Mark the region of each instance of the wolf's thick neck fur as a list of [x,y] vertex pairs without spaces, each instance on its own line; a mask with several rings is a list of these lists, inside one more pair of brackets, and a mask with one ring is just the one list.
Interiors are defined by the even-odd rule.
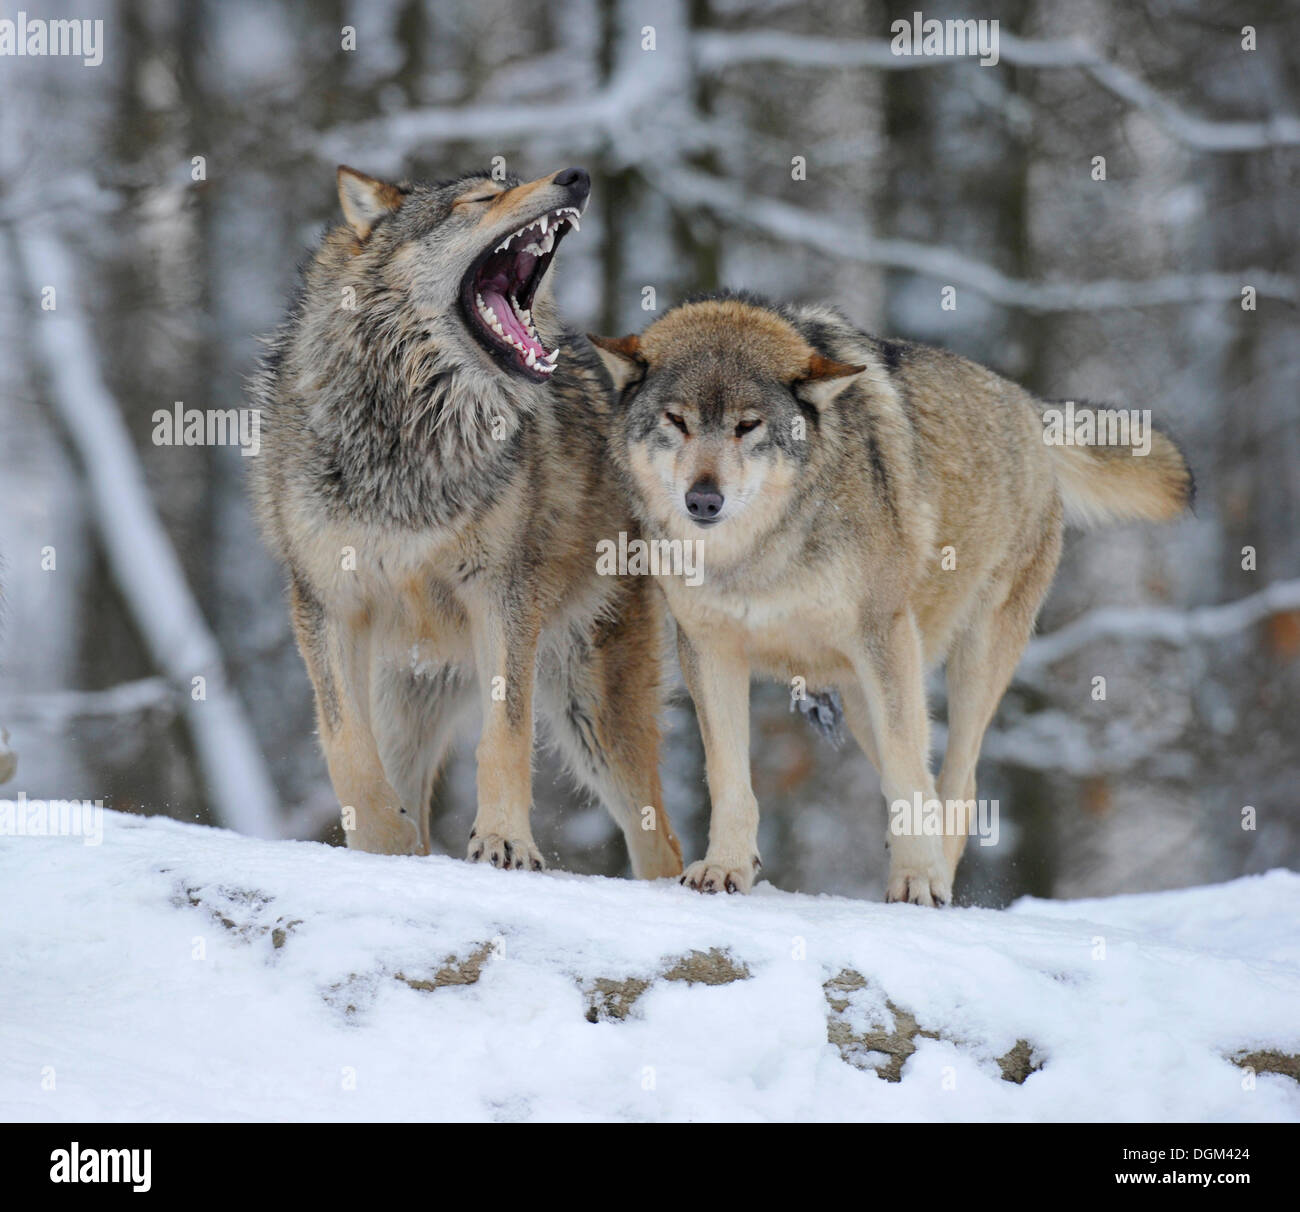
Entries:
[[[271,424],[297,425],[306,448],[315,489],[331,508],[363,521],[419,529],[445,524],[458,515],[485,507],[494,498],[495,472],[518,460],[547,394],[563,389],[558,381],[538,385],[489,365],[454,304],[445,310],[423,309],[375,274],[357,275],[328,237],[308,271],[288,320],[274,338],[256,392],[272,411]],[[538,318],[549,329],[558,329],[548,300]],[[354,307],[339,305],[345,286],[355,291]],[[563,362],[554,379],[564,377]]]

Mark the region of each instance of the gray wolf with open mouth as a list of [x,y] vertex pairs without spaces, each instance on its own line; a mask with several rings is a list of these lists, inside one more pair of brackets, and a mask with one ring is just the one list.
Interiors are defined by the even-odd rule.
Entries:
[[[707,854],[687,868],[682,881],[703,891],[749,891],[758,868],[758,809],[750,782],[748,696],[751,671],[839,691],[850,730],[880,773],[891,820],[887,900],[946,904],[975,806],[975,771],[982,739],[1020,658],[1058,564],[1065,520],[1173,519],[1191,503],[1192,479],[1184,458],[1169,437],[1150,429],[1142,445],[1048,444],[1050,405],[980,365],[939,349],[869,337],[828,307],[768,305],[743,295],[690,302],[664,315],[638,337],[594,338],[621,395],[610,451],[650,542],[698,540],[702,545],[703,583],[659,577],[676,622],[680,663],[700,721],[713,806]],[[930,770],[925,673],[947,661],[948,742],[937,786]]]
[[428,853],[429,807],[435,780],[462,720],[478,709],[477,808],[467,857],[502,867],[540,869],[545,865],[531,833],[531,759],[536,709],[579,782],[600,797],[624,832],[635,876],[652,878],[680,872],[680,849],[663,809],[658,774],[662,608],[648,579],[597,574],[597,542],[637,529],[604,456],[610,415],[607,381],[587,342],[560,326],[547,274],[559,244],[577,225],[590,193],[587,173],[572,167],[526,183],[477,173],[435,184],[387,183],[342,166],[337,183],[345,222],[327,231],[306,266],[286,321],[273,337],[250,391],[262,414],[262,446],[251,481],[262,530],[288,573],[294,631],[314,687],[320,736],[350,846],[381,853]]

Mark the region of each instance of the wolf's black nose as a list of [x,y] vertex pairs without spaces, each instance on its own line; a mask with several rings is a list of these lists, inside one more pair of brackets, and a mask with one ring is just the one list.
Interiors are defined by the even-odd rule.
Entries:
[[555,184],[569,189],[571,193],[580,198],[585,198],[590,190],[590,178],[586,170],[579,167],[571,167],[557,173],[554,179]]
[[699,480],[687,491],[685,499],[688,513],[694,520],[707,522],[714,520],[723,507],[724,498],[717,485],[712,479],[705,477]]

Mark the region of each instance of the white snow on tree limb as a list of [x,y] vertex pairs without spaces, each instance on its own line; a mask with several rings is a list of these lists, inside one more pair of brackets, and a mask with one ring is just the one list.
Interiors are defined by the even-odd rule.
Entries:
[[786,241],[802,244],[833,258],[911,271],[942,283],[968,287],[996,302],[1034,312],[1078,312],[1214,300],[1239,300],[1243,286],[1252,285],[1260,296],[1295,302],[1298,296],[1294,280],[1284,275],[1254,268],[1229,273],[1171,274],[1140,280],[1107,280],[1042,283],[1013,279],[989,265],[949,249],[903,239],[878,238],[854,229],[840,217],[819,215],[792,204],[760,196],[720,178],[678,165],[645,163],[646,173],[673,201],[702,207]]
[[1277,613],[1300,610],[1300,578],[1275,583],[1254,594],[1227,604],[1190,610],[1162,607],[1101,607],[1050,633],[1031,640],[1016,675],[1025,681],[1047,666],[1103,640],[1157,642],[1178,645],[1220,639],[1239,632]]
[[99,690],[57,690],[0,698],[0,714],[9,719],[29,719],[54,723],[66,727],[74,720],[92,717],[135,715],[148,711],[161,711],[172,715],[179,710],[183,692],[161,677],[154,676],[121,683]]
[[[913,272],[946,284],[962,286],[1003,305],[1039,313],[1077,312],[1240,299],[1243,286],[1254,287],[1259,296],[1294,303],[1300,296],[1292,277],[1253,267],[1237,271],[1163,275],[1142,280],[1030,282],[1011,277],[960,252],[904,239],[877,238],[853,228],[842,216],[815,214],[685,166],[680,154],[710,133],[682,103],[690,88],[688,61],[679,44],[689,39],[697,70],[712,71],[728,66],[770,62],[819,68],[857,66],[902,70],[953,63],[956,56],[894,56],[887,40],[847,40],[772,31],[690,33],[681,0],[647,0],[632,7],[627,29],[654,25],[659,49],[645,53],[625,37],[609,83],[593,93],[554,102],[525,105],[472,104],[421,108],[335,128],[312,137],[311,149],[328,160],[345,161],[362,155],[373,167],[396,171],[405,156],[428,143],[524,139],[536,151],[553,148],[569,155],[598,149],[635,167],[677,207],[701,207],[787,242],[801,244],[834,258]],[[1085,45],[1066,41],[1032,41],[1001,33],[1000,53],[1007,62],[1030,67],[1085,68],[1107,88],[1147,111],[1181,140],[1203,149],[1237,151],[1300,143],[1300,119],[1278,118],[1265,123],[1212,122],[1189,116],[1144,84]]]
[[[998,45],[1000,60],[1010,65],[1038,69],[1081,69],[1126,103],[1148,113],[1176,140],[1199,151],[1238,152],[1300,145],[1300,119],[1285,114],[1262,121],[1213,121],[1188,113],[1136,76],[1082,42],[1063,40],[1030,40],[1000,30]],[[971,61],[968,55],[895,55],[887,39],[842,39],[769,30],[732,33],[700,32],[693,39],[700,67],[710,71],[762,62],[817,69],[859,67],[881,70],[918,70]]]

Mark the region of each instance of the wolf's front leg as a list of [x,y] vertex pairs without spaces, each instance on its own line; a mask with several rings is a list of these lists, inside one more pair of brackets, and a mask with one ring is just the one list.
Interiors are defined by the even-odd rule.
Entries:
[[[946,905],[951,899],[951,871],[944,854],[942,834],[925,827],[925,809],[936,802],[934,783],[929,768],[929,725],[925,696],[923,651],[919,632],[911,612],[901,611],[870,630],[857,663],[887,807],[890,865],[886,899],[930,906]],[[845,695],[846,712],[853,728],[852,712],[862,700],[855,695]]]
[[483,729],[477,751],[477,811],[467,853],[469,861],[488,862],[497,867],[542,870],[545,865],[533,839],[530,826],[534,680],[540,617],[532,603],[491,601],[472,613],[471,630],[483,710]]
[[711,803],[709,842],[705,858],[686,867],[681,883],[703,892],[748,892],[761,865],[757,847],[758,809],[751,785],[749,757],[749,667],[737,639],[719,631],[688,637],[684,628],[678,624],[678,652],[685,680],[694,701],[704,744]]

